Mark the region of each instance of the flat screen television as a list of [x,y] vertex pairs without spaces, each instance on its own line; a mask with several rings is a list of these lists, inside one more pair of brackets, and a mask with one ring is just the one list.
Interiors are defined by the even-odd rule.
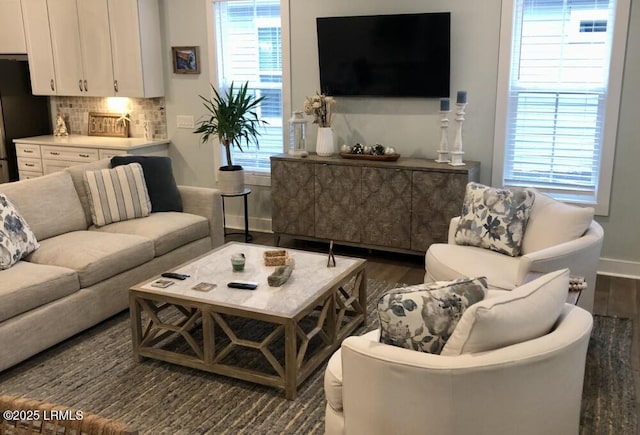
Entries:
[[329,95],[342,96],[432,97],[449,97],[450,79],[450,12],[434,13],[336,17],[317,17],[317,27],[321,91]]

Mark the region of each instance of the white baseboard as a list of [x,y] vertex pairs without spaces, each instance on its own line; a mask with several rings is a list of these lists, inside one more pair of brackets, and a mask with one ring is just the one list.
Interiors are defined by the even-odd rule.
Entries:
[[[259,218],[249,217],[249,231],[254,231],[270,233],[272,232],[271,219],[263,218]],[[227,228],[244,231],[244,215],[226,215],[226,224]]]
[[598,274],[613,276],[636,279],[640,279],[640,262],[629,261],[604,258],[600,258],[598,270]]

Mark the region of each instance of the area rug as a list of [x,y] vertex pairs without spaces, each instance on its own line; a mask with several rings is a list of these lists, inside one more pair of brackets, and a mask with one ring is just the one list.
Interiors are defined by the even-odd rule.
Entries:
[[[153,360],[146,360],[140,364],[133,361],[131,352],[129,317],[126,311],[0,374],[0,393],[23,396],[66,405],[119,420],[146,434],[322,434],[324,430],[324,412],[325,402],[323,388],[324,366],[320,367],[298,390],[298,399],[289,402],[278,390]],[[596,316],[587,361],[582,414],[582,434],[635,434],[637,425],[633,376],[630,364],[631,320]],[[374,311],[376,298],[386,290],[398,286],[384,281],[368,280],[368,309],[370,314],[368,324],[358,332],[375,328],[377,321]]]

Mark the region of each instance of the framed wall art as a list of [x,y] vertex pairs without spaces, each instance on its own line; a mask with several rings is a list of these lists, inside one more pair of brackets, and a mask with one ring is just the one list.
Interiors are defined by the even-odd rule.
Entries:
[[177,74],[200,74],[199,46],[183,46],[181,47],[172,47],[173,71]]

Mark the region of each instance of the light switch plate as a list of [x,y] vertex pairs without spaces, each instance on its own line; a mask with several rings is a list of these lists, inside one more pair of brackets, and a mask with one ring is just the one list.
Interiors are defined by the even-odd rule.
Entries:
[[176,119],[177,127],[178,128],[180,128],[191,129],[195,127],[194,116],[190,115],[177,115]]

